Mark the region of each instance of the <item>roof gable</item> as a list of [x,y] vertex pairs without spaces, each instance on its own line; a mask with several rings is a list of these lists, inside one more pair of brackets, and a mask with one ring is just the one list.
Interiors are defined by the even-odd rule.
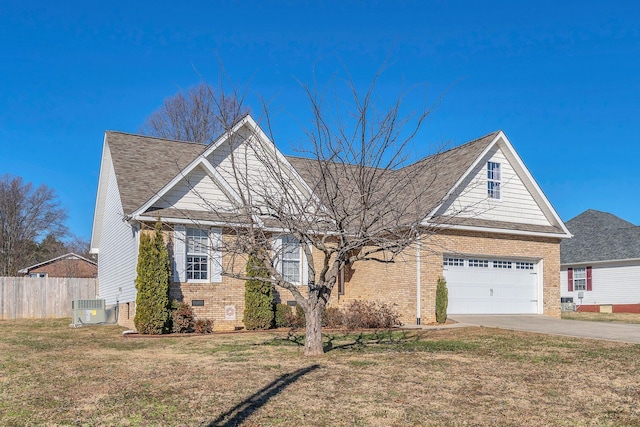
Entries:
[[74,253],[69,253],[44,261],[22,269],[18,271],[21,274],[28,274],[30,270],[50,264],[63,260],[76,260],[88,263],[92,265],[97,266],[96,262],[83,257]]
[[[454,227],[476,229],[502,229],[509,232],[554,234],[560,237],[569,237],[569,232],[502,131],[487,135],[484,140],[491,139],[480,153],[474,152],[476,156],[449,191],[443,201],[427,218],[426,222],[442,223]],[[501,200],[492,200],[487,195],[487,165],[489,161],[501,164]]]

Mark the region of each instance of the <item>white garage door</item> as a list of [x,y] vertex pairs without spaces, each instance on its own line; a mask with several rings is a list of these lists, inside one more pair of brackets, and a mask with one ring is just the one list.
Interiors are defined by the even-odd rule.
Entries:
[[447,284],[449,298],[448,309],[448,314],[533,314],[538,313],[538,295],[537,264],[531,261],[523,261],[503,259],[493,259],[473,257],[443,257],[443,271]]

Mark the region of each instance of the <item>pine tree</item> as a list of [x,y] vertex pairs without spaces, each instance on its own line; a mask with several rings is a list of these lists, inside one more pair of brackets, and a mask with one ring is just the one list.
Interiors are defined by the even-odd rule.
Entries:
[[[245,282],[245,307],[243,321],[247,330],[262,329],[268,329],[273,327],[274,319],[273,294],[273,284],[257,279],[252,279]],[[259,278],[269,277],[267,270],[261,265],[261,261],[254,256],[250,256],[247,262],[246,268],[247,276]]]
[[155,230],[153,236],[146,233],[141,233],[137,270],[137,277],[135,283],[137,292],[136,303],[136,314],[134,318],[136,329],[142,334],[162,334],[170,331],[170,279],[171,275],[168,251],[164,242],[160,221],[155,223]]

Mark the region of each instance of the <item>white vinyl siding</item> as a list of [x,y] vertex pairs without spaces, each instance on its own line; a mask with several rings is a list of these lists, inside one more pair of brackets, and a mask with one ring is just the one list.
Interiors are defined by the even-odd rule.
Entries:
[[109,165],[106,189],[106,197],[103,209],[104,215],[102,222],[102,226],[99,250],[98,263],[99,297],[106,300],[106,304],[114,304],[117,300],[121,302],[133,302],[136,297],[135,284],[138,249],[137,228],[123,220],[123,210],[113,167]]
[[232,205],[227,196],[220,187],[206,172],[202,167],[196,167],[163,197],[159,201],[155,203],[155,207],[166,208],[171,208],[206,211],[218,210],[226,208],[231,208]]
[[[215,149],[207,158],[211,164],[227,183],[240,194],[251,193],[251,188],[260,190],[251,194],[256,204],[260,204],[260,196],[267,196],[272,202],[280,197],[281,193],[280,189],[282,184],[276,183],[276,179],[289,179],[287,185],[296,190],[302,198],[304,193],[302,184],[289,173],[285,163],[276,166],[279,172],[283,172],[283,176],[276,178],[266,168],[264,162],[268,161],[274,163],[285,160],[282,158],[277,161],[270,141],[265,144],[257,142],[255,135],[250,135],[247,130],[243,128],[238,132],[238,136],[230,144],[226,143]],[[237,183],[233,173],[234,166],[242,177],[241,183]],[[245,139],[251,140],[250,145]],[[259,157],[266,158],[262,161]],[[248,184],[249,190],[245,189]]]
[[[592,268],[592,291],[582,291],[584,297],[581,304],[586,305],[617,304],[640,304],[640,260],[634,263],[626,262],[595,265],[589,264]],[[576,304],[580,303],[578,296],[579,290],[574,289],[573,293],[568,291],[568,280],[567,267],[563,266],[561,270],[561,297],[573,297]],[[575,271],[576,267],[574,267],[574,280],[575,278]]]
[[[469,218],[542,225],[550,225],[549,221],[536,201],[530,193],[502,151],[496,145],[478,164],[462,184],[462,189],[453,196],[452,200],[446,203],[442,210],[443,214]],[[488,162],[500,163],[500,203],[488,197]]]

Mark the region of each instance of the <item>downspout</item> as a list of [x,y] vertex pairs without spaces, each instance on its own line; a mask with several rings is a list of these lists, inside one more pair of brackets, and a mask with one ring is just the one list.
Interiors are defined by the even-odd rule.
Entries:
[[421,247],[421,243],[419,235],[417,239],[416,250],[416,324],[419,325],[421,324],[421,253],[420,255]]

